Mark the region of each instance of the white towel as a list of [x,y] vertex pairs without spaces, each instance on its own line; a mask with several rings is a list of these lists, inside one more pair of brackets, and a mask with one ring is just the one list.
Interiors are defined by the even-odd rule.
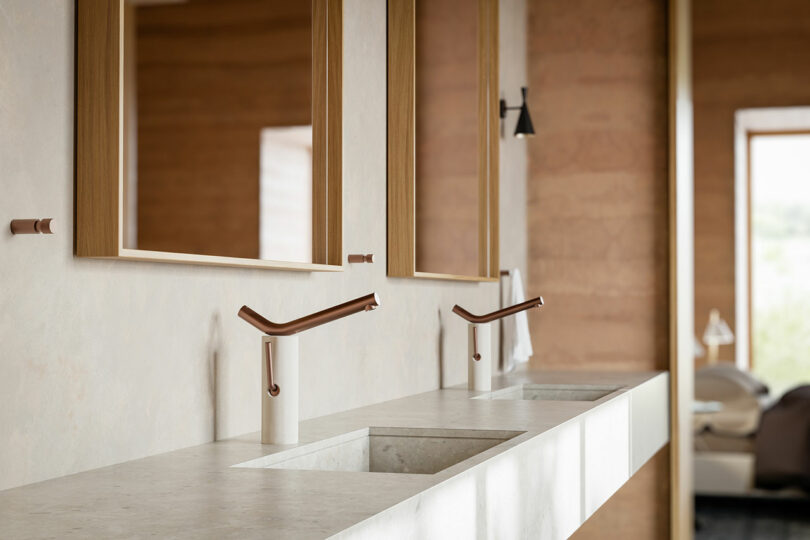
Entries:
[[[503,367],[504,372],[512,371],[518,363],[527,363],[533,352],[526,311],[522,311],[515,315],[504,318],[503,323],[504,356]],[[526,301],[520,271],[514,268],[510,273],[510,290],[507,296],[509,306]]]

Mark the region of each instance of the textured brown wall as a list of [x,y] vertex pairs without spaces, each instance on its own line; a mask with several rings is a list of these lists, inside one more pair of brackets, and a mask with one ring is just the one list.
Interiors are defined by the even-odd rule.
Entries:
[[612,497],[589,518],[572,537],[573,540],[637,539],[660,540],[669,538],[669,494],[670,486],[667,473],[669,465],[669,444],[648,461],[619,492]]
[[[530,106],[537,134],[529,145],[529,295],[543,294],[547,302],[542,312],[531,317],[535,369],[656,370],[668,369],[668,272],[667,3],[659,0],[532,0],[529,4],[529,50]],[[578,538],[665,538],[669,527],[668,450],[661,451],[574,535]]]
[[529,46],[530,104],[537,134],[530,142],[529,219],[529,292],[545,295],[547,307],[531,319],[538,368],[617,369],[667,369],[668,361],[667,104],[666,3],[656,0],[624,0],[618,3],[595,0],[535,0],[530,3],[530,29]]
[[142,249],[252,258],[259,257],[259,144],[261,127],[311,125],[311,3],[280,0],[207,0],[198,2],[141,7],[137,9],[138,145],[138,249]]
[[[695,333],[701,337],[711,308],[718,308],[731,327],[735,329],[734,265],[734,112],[741,108],[810,105],[810,3],[806,0],[701,0],[693,3],[694,134],[695,148]],[[734,359],[734,345],[721,347],[721,359]]]

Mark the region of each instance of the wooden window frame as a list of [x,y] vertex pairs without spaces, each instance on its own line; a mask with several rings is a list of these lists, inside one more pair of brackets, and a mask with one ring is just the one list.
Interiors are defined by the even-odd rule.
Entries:
[[498,19],[498,0],[477,0],[479,21],[483,21],[485,30],[479,31],[478,42],[479,76],[479,130],[478,155],[479,163],[478,276],[422,272],[417,272],[416,267],[415,189],[415,113],[416,105],[415,0],[388,0],[388,122],[387,145],[388,149],[387,200],[387,276],[478,282],[494,282],[499,280],[499,184],[498,180],[499,158]]
[[77,0],[76,29],[76,168],[74,252],[77,257],[101,258],[303,271],[339,271],[343,270],[342,251],[342,108],[343,0],[313,0],[313,263],[303,263],[131,249],[124,247],[125,170],[124,109],[124,48],[125,0]]

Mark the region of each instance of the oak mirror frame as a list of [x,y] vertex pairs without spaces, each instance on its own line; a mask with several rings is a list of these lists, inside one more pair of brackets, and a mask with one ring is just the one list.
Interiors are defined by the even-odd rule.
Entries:
[[[132,182],[128,183],[129,172],[139,157],[126,136],[132,131],[131,93],[135,84],[128,85],[129,71],[135,65],[133,39],[133,10],[142,7],[163,6],[174,9],[195,5],[193,0],[162,2],[151,0],[76,0],[76,153],[74,254],[78,257],[102,258],[304,271],[342,271],[342,22],[343,0],[311,0],[311,28],[302,23],[305,40],[299,49],[306,50],[303,73],[301,88],[311,88],[311,96],[299,93],[302,102],[307,102],[306,116],[311,132],[311,190],[311,209],[305,204],[307,223],[311,223],[311,258],[307,244],[305,260],[274,260],[258,254],[265,250],[257,245],[255,255],[223,255],[190,249],[146,248],[131,243],[132,212]],[[230,32],[231,40],[247,44],[243,49],[254,63],[251,73],[261,73],[273,52],[256,45],[255,36],[226,29],[226,23],[214,33],[191,28],[190,19],[174,17],[187,25],[183,30],[198,37]],[[244,168],[251,172],[250,181],[258,183],[254,172],[259,169],[259,145],[264,143],[264,130],[255,129]],[[252,85],[254,80],[239,80],[243,72],[227,71],[234,67],[232,63],[207,70],[229,72],[229,84]],[[268,4],[254,4],[267,11],[270,5],[291,12],[299,0],[267,0]],[[259,212],[259,197],[243,198],[251,216]],[[274,20],[269,23],[275,32],[293,32],[289,25]],[[254,19],[250,31],[269,33],[264,20]],[[168,176],[174,190],[183,189],[175,198],[181,201],[188,190]],[[234,179],[227,174],[221,174],[222,190],[228,189]],[[242,98],[239,105],[259,108],[259,102]],[[272,83],[288,86],[292,83],[276,75]],[[252,121],[253,109],[243,109],[239,113]],[[221,9],[241,9],[236,4],[224,2]],[[194,228],[198,223],[185,219],[180,225]],[[234,13],[232,19],[246,20],[247,15]],[[261,234],[253,231],[256,218],[251,218],[251,236]],[[166,228],[170,233],[177,224],[166,223]],[[164,151],[166,161],[174,157],[170,151]],[[211,111],[210,117],[216,114],[231,120],[219,111]],[[308,15],[299,15],[299,20],[307,21]],[[152,33],[166,31],[162,26]]]
[[498,81],[498,0],[388,0],[388,131],[387,276],[480,282],[499,280],[498,211],[499,96]]

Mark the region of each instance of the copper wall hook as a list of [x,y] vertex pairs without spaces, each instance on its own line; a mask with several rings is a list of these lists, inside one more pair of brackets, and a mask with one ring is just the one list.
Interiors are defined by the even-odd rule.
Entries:
[[348,254],[348,263],[375,263],[375,258],[373,254]]
[[272,344],[269,340],[265,342],[266,350],[266,368],[268,383],[267,393],[271,397],[275,397],[280,393],[280,389],[279,385],[275,384],[274,381],[272,365]]
[[10,229],[13,234],[55,234],[55,229],[52,218],[44,218],[42,219],[15,219],[10,222]]
[[517,313],[535,307],[540,307],[544,304],[543,297],[537,297],[521,303],[495,311],[485,315],[475,315],[456,304],[453,308],[452,311],[471,323],[480,324],[491,322]]

